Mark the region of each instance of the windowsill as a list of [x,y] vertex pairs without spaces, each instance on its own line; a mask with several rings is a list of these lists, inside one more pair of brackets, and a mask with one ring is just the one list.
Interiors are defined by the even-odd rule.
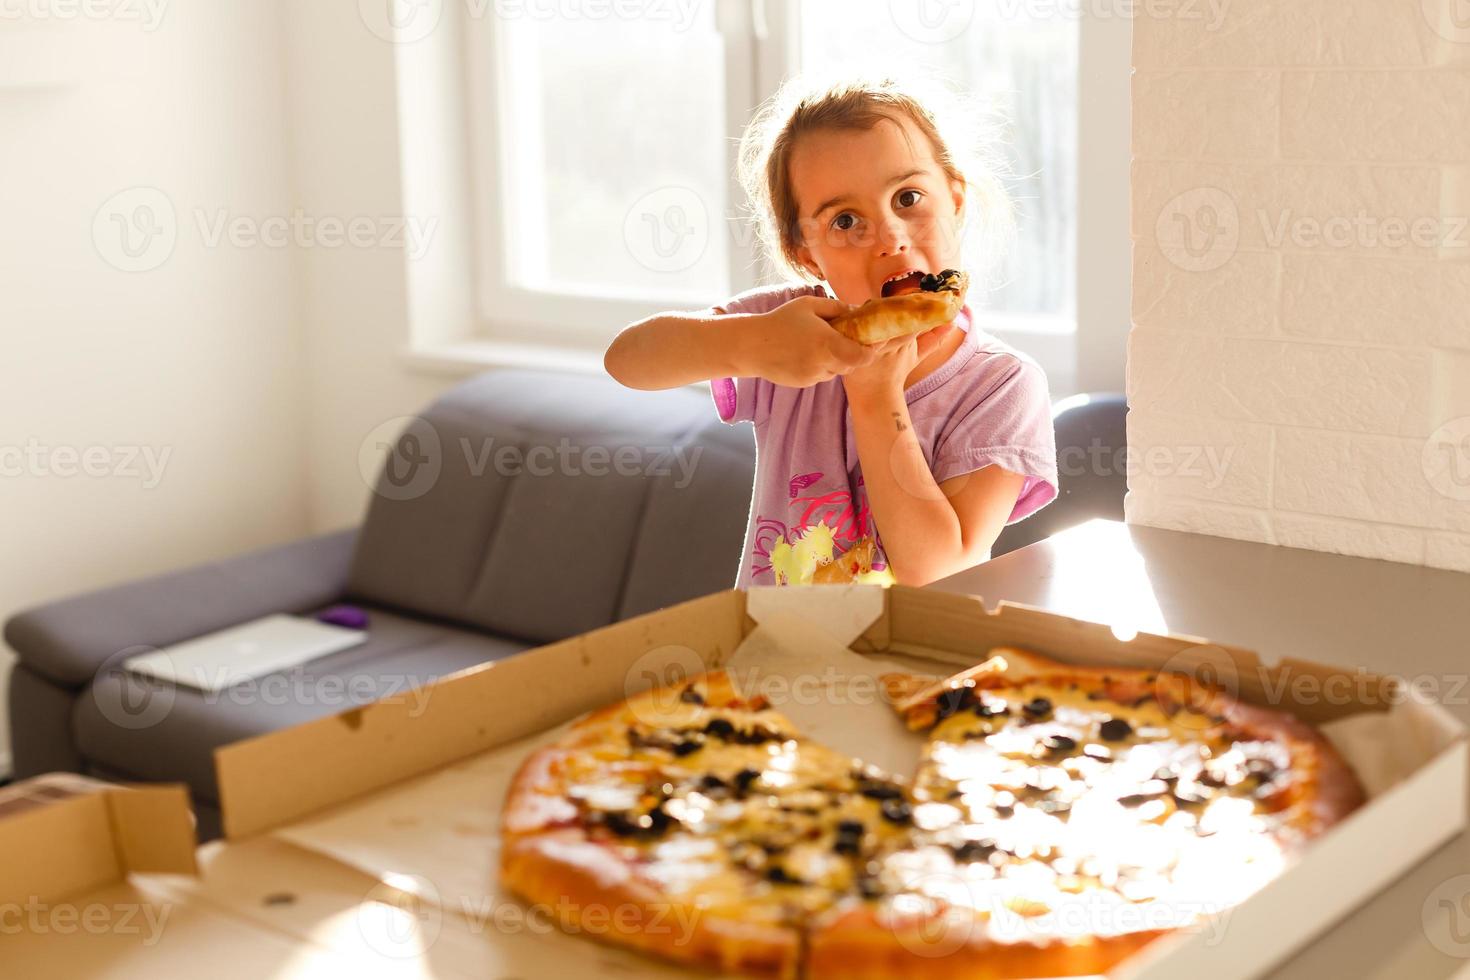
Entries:
[[407,366],[423,373],[458,376],[472,375],[489,368],[502,367],[530,368],[596,374],[605,374],[601,353],[594,350],[488,340],[475,340],[431,345],[412,346],[403,350],[399,356]]

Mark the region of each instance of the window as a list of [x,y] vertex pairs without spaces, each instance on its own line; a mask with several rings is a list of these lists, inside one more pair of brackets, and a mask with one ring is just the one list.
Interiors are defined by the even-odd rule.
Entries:
[[936,1],[928,11],[925,2],[852,3],[848,0],[806,0],[800,6],[801,66],[825,68],[876,58],[895,58],[934,67],[962,88],[988,99],[1009,124],[1001,136],[1013,179],[1007,183],[1016,206],[1016,237],[996,279],[1002,285],[988,298],[989,309],[1011,314],[1075,318],[1075,297],[1077,22],[1071,19],[1028,15],[1028,4],[955,4],[944,20],[945,6]]
[[868,58],[881,50],[886,63],[903,56],[939,68],[964,88],[989,96],[1010,124],[1002,135],[1013,175],[1008,184],[1017,207],[1017,232],[997,289],[986,300],[994,331],[1043,334],[1043,367],[1072,374],[1070,335],[1077,319],[1078,139],[1079,20],[1045,5],[1037,16],[1028,3],[983,4],[957,0],[652,0],[603,4],[528,0],[466,20],[472,174],[477,206],[478,311],[487,338],[601,348],[621,325],[660,309],[703,307],[759,281],[755,248],[734,174],[737,140],[756,107],[793,71]]

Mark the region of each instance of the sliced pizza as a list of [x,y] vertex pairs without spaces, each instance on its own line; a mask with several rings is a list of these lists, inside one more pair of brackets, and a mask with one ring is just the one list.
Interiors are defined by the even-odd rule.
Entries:
[[1285,712],[1249,705],[1182,675],[1067,665],[1006,647],[975,667],[943,680],[888,674],[883,682],[909,727],[929,736],[911,784],[807,739],[760,699],[745,700],[722,671],[653,689],[589,715],[523,763],[503,814],[502,879],[517,894],[550,910],[566,928],[684,962],[727,971],[782,977],[1060,977],[1102,972],[1155,938],[1238,903],[1281,871],[1301,847],[1361,804],[1364,794],[1351,770],[1319,733]]

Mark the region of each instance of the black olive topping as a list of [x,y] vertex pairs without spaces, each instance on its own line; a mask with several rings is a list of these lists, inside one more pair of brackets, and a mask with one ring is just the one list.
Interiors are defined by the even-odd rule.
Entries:
[[603,823],[610,831],[619,836],[654,837],[662,835],[668,828],[673,819],[659,805],[646,814],[631,816],[627,813],[615,811],[604,814],[602,818]]
[[735,730],[733,723],[724,718],[716,718],[711,720],[705,725],[704,732],[709,735],[728,740]]
[[680,695],[680,701],[687,703],[691,703],[701,705],[705,704],[705,699],[696,689],[692,683],[683,689]]
[[1040,720],[1050,716],[1053,709],[1051,701],[1043,697],[1037,697],[1023,705],[1023,711],[1029,720]]
[[1108,741],[1119,741],[1129,736],[1133,730],[1131,726],[1126,720],[1115,717],[1110,717],[1099,725],[1099,736]]
[[759,779],[761,775],[761,771],[750,768],[745,768],[736,773],[734,780],[737,791],[741,794],[747,793],[751,785]]
[[761,725],[750,729],[736,729],[730,740],[738,744],[752,745],[772,741],[784,740],[785,736]]
[[937,699],[937,720],[942,721],[957,713],[965,707],[967,700],[973,697],[973,689],[968,687],[961,687],[945,690]]
[[1058,756],[1065,755],[1075,750],[1077,743],[1075,739],[1062,734],[1052,734],[1041,740],[1051,755]]
[[947,269],[935,274],[926,274],[921,278],[920,285],[921,290],[932,292],[953,288],[953,282],[959,275],[958,271],[953,269]]
[[766,870],[766,879],[772,883],[783,884],[805,884],[802,880],[793,876],[782,866],[773,864]]
[[880,810],[884,818],[890,822],[903,824],[912,821],[912,811],[910,805],[903,799],[883,799],[880,804]]
[[893,800],[902,798],[903,794],[902,789],[894,784],[875,782],[865,782],[859,789],[860,794],[870,799],[881,800]]
[[995,841],[987,838],[979,840],[966,840],[950,847],[955,860],[962,862],[967,862],[988,860],[989,856],[998,849]]
[[703,742],[690,739],[686,739],[675,744],[671,750],[676,756],[686,756],[703,748]]
[[706,774],[700,780],[698,784],[698,788],[703,791],[718,791],[727,789],[728,785],[723,779],[716,775],[712,774]]

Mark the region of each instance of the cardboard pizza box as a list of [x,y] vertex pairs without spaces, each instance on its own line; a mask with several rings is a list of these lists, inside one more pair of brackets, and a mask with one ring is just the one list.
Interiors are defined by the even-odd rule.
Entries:
[[[943,675],[984,660],[995,647],[1018,646],[1067,662],[1181,671],[1219,682],[1247,701],[1285,708],[1323,728],[1353,764],[1369,790],[1370,802],[1314,844],[1303,857],[1247,901],[1154,944],[1111,974],[1133,978],[1249,976],[1267,970],[1466,825],[1467,731],[1445,708],[1409,697],[1391,678],[1289,658],[1268,664],[1250,650],[1179,634],[1128,633],[1009,602],[989,610],[982,599],[898,586],[826,586],[801,589],[762,587],[716,593],[440,679],[409,698],[399,696],[219,749],[216,758],[226,837],[233,844],[270,838],[391,883],[460,925],[481,918],[482,971],[564,970],[596,946],[582,937],[542,934],[528,945],[524,932],[482,927],[485,912],[499,914],[515,904],[495,885],[498,810],[508,775],[533,745],[575,717],[640,690],[722,666],[764,684],[870,659]],[[857,704],[853,677],[817,680],[814,703],[802,704],[790,684],[787,704],[772,700],[808,734],[868,759],[887,744],[883,704]],[[640,957],[643,973],[686,975]]]
[[414,980],[430,977],[483,977],[484,942],[474,933],[474,923],[443,916],[395,886],[340,863],[265,837],[239,844],[212,843],[196,851],[193,820],[184,786],[114,785],[70,774],[52,773],[0,789],[0,973],[7,977],[105,977],[125,980],[208,974],[214,980],[252,980],[272,976],[345,976]]

